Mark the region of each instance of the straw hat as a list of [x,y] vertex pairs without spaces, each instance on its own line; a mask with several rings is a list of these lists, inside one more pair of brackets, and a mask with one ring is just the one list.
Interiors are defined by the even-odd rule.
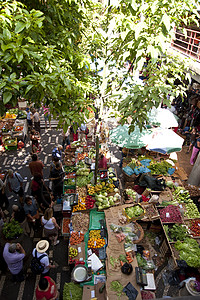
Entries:
[[42,240],[38,242],[36,246],[36,249],[38,253],[44,253],[49,247],[49,242],[46,240]]

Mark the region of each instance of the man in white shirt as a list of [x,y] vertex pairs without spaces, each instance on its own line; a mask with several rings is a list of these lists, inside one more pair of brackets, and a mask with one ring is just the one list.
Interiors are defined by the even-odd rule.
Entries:
[[41,240],[36,244],[36,248],[34,248],[32,253],[33,257],[36,257],[36,254],[38,259],[41,255],[45,254],[45,255],[40,261],[41,263],[44,267],[44,271],[42,272],[42,276],[46,276],[49,275],[50,269],[50,268],[54,268],[57,266],[50,264],[48,254],[45,252],[48,250],[49,246],[49,242],[46,240]]

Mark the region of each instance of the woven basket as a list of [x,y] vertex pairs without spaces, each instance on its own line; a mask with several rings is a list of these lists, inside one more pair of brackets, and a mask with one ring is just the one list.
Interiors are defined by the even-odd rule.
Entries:
[[123,168],[122,171],[123,177],[125,182],[133,182],[137,179],[138,175],[134,174],[130,175],[126,174],[124,170],[123,172]]
[[134,226],[136,229],[134,232],[135,233],[139,236],[139,239],[138,240],[134,240],[133,242],[134,244],[138,244],[144,237],[144,231],[141,225],[136,222],[133,222]]

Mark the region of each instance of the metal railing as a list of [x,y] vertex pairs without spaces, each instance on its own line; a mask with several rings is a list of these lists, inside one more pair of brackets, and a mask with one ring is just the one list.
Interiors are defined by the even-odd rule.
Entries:
[[[171,43],[172,48],[176,49],[176,50],[181,52],[187,56],[197,60],[199,63],[200,61],[200,31],[195,30],[186,28],[175,28],[175,38]],[[184,31],[188,33],[185,36]]]

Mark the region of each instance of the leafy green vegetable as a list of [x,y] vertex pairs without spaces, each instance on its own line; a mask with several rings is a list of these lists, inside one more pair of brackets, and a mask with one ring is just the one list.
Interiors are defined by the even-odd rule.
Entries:
[[200,266],[200,250],[198,242],[195,240],[190,238],[186,238],[184,241],[184,242],[177,241],[174,246],[179,252],[180,259],[184,260],[190,267],[199,268]]
[[65,283],[63,290],[63,300],[72,300],[70,299],[76,300],[80,300],[82,299],[83,289],[84,288],[80,287],[81,286],[72,282],[69,283]]
[[147,263],[147,261],[142,257],[140,253],[137,253],[136,256],[139,268],[140,267],[145,267]]
[[174,187],[174,183],[171,181],[166,181],[166,186],[172,189]]
[[151,171],[152,176],[153,175],[158,174],[158,175],[162,174],[163,175],[167,175],[168,173],[168,169],[172,167],[172,165],[164,160],[165,161],[158,162],[152,161],[148,167]]
[[186,226],[182,225],[175,224],[172,228],[169,228],[168,224],[163,226],[165,231],[167,235],[169,240],[173,242],[174,241],[183,241],[187,236],[188,238],[188,234]]
[[112,281],[110,287],[111,290],[117,292],[117,296],[120,298],[123,293],[123,288],[124,288],[119,281]]
[[144,210],[143,209],[140,205],[134,205],[136,206],[126,208],[125,210],[127,215],[128,215],[128,217],[132,218],[136,218],[143,214]]

